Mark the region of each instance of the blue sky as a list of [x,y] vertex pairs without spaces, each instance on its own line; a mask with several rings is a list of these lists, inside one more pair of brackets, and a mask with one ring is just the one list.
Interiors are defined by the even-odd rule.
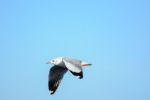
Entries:
[[[150,1],[148,0],[107,0],[99,1],[101,0],[31,0],[1,0],[0,3],[0,73],[0,100],[61,100],[59,99],[66,100],[120,100],[150,100],[150,33]],[[60,86],[54,96],[50,96],[47,87],[48,73],[50,66],[45,64],[50,59],[60,56],[67,56],[91,62],[93,66],[84,69],[84,80],[79,80],[68,72],[65,76]]]

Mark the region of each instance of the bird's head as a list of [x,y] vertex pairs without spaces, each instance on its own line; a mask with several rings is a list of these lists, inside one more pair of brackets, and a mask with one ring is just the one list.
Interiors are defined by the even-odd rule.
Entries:
[[46,63],[48,64],[59,65],[62,63],[62,59],[60,58],[56,58],[54,59],[50,60]]

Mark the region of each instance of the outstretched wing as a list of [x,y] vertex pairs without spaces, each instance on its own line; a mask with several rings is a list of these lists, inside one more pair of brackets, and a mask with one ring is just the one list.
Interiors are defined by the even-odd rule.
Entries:
[[72,74],[76,76],[79,76],[80,79],[83,78],[83,73],[81,65],[81,61],[72,59],[64,58],[63,61],[65,65]]
[[49,78],[48,76],[49,81],[48,79],[48,85],[49,91],[52,91],[51,94],[54,94],[58,87],[60,83],[63,78],[64,74],[67,72],[67,68],[64,68],[60,66],[56,66],[56,65],[52,67],[49,72]]

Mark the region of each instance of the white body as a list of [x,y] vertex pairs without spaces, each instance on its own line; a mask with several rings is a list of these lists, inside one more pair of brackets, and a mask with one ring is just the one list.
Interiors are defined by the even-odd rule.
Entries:
[[67,57],[59,57],[54,59],[53,59],[49,61],[48,60],[48,64],[52,64],[57,65],[63,67],[67,67],[67,69],[71,70],[69,71],[77,72],[77,73],[81,71],[82,71],[82,67],[84,66],[88,66],[91,65],[91,64],[84,62],[80,60],[75,59]]

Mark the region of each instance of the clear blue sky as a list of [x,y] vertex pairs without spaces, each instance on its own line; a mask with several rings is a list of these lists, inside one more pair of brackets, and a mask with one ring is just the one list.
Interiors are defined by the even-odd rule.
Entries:
[[[0,0],[0,100],[78,100],[150,100],[150,0],[74,0],[21,0]],[[68,73],[65,76],[60,86],[54,96],[50,96],[47,88],[48,72],[51,66],[44,64],[50,59],[60,56],[67,56],[91,62],[93,66],[84,69],[84,79],[80,80]]]

